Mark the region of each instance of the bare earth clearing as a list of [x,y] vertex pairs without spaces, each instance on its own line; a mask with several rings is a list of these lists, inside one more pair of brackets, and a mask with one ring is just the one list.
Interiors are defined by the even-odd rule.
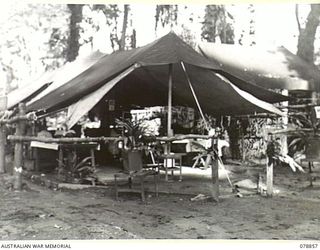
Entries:
[[[221,198],[219,203],[211,201],[193,201],[189,200],[195,195],[177,194],[179,190],[183,191],[187,187],[191,188],[194,194],[198,194],[203,191],[196,189],[201,185],[209,187],[208,180],[194,180],[186,178],[181,183],[175,182],[169,184],[176,186],[176,190],[171,194],[161,194],[157,199],[151,192],[145,204],[140,201],[139,196],[122,194],[119,201],[115,201],[113,187],[101,188],[92,188],[80,190],[61,190],[55,191],[25,180],[27,186],[24,191],[18,192],[8,190],[4,184],[10,177],[6,175],[0,176],[0,240],[7,240],[88,239],[253,239],[261,239],[320,240],[320,195],[319,182],[315,182],[312,188],[308,187],[307,174],[291,172],[289,168],[279,168],[275,169],[274,183],[276,188],[281,191],[271,199],[257,195],[253,190],[251,194],[244,192],[243,198],[238,198],[232,192],[226,179],[221,180]],[[251,169],[241,173],[230,172],[232,180],[254,179],[250,173]],[[227,168],[232,170],[234,166],[228,165]]]

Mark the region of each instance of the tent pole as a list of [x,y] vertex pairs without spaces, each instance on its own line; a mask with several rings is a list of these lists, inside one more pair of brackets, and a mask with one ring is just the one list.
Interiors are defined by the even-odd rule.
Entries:
[[173,69],[172,64],[169,64],[169,72],[168,89],[168,107],[167,124],[167,136],[169,137],[173,135],[172,130],[172,67]]

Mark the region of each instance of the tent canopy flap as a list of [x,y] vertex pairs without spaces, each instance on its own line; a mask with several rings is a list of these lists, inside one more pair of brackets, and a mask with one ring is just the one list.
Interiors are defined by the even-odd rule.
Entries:
[[221,70],[233,76],[241,79],[254,85],[270,89],[306,90],[313,91],[320,91],[320,71],[315,65],[308,63],[298,56],[292,53],[284,47],[278,47],[270,49],[257,46],[242,46],[238,45],[210,43],[206,42],[202,42],[198,44],[197,48],[202,55],[211,60],[214,64],[218,64],[221,68]]
[[83,115],[90,111],[117,83],[122,79],[132,72],[138,66],[134,65],[120,74],[116,77],[111,80],[95,91],[86,96],[82,98],[77,102],[68,107],[67,122],[67,128],[70,128],[69,129],[75,125]]

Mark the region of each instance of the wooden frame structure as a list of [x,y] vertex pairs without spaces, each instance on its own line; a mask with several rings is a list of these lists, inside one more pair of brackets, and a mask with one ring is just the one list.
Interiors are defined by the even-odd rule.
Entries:
[[[23,155],[23,144],[27,142],[35,141],[49,143],[70,144],[77,143],[103,142],[121,140],[121,137],[98,137],[80,138],[76,137],[66,138],[50,138],[25,135],[26,124],[31,121],[35,121],[38,117],[33,113],[26,114],[26,107],[24,103],[20,103],[18,107],[18,115],[9,119],[0,119],[0,127],[1,125],[0,134],[0,173],[5,173],[5,149],[7,140],[12,142],[15,144],[14,157],[14,187],[17,191],[22,189],[22,175],[24,162]],[[180,135],[174,136],[168,132],[169,136],[161,137],[157,137],[156,140],[171,144],[169,143],[176,140],[193,139],[213,139],[213,136],[201,135]],[[212,188],[213,200],[219,201],[218,169],[218,164],[215,160],[212,165]],[[16,124],[16,131],[15,135],[6,135],[5,126],[8,124]]]

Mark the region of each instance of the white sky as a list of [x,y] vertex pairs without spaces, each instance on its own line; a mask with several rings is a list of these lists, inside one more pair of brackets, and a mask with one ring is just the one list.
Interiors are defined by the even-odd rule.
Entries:
[[[255,35],[255,39],[258,46],[264,47],[285,46],[294,53],[296,52],[298,30],[295,15],[295,4],[255,4],[255,11],[256,21],[255,28],[256,33]],[[134,21],[137,28],[137,42],[139,46],[145,45],[147,43],[152,41],[156,38],[154,30],[154,21],[155,9],[154,5],[141,4],[132,6],[132,10],[134,17]],[[235,25],[236,32],[240,32],[243,23],[241,21],[246,22],[248,17],[246,15],[245,9],[247,8],[247,4],[237,4],[232,7],[228,6],[233,12],[237,21]],[[205,5],[197,5],[195,4],[190,6],[192,8],[183,11],[186,12],[191,9],[195,12],[195,16],[200,15],[202,18]],[[309,10],[308,5],[299,7],[301,19],[305,17]],[[196,37],[200,37],[201,29],[201,23],[195,23],[194,26],[195,30],[194,30]],[[158,37],[167,33],[168,29],[158,33]],[[182,17],[179,18],[188,18],[188,16]]]
[[[286,4],[274,3],[272,4],[255,4],[256,28],[255,38],[257,45],[265,47],[284,46],[294,53],[296,52],[298,30],[295,15],[295,4]],[[155,5],[153,1],[152,4],[131,4],[131,13],[137,33],[137,45],[142,46],[169,32],[169,29],[160,29],[156,35],[154,30],[155,22]],[[182,8],[183,5],[179,5],[180,11],[179,15],[180,23],[187,23],[190,11],[194,11],[194,23],[192,27],[194,35],[200,39],[201,27],[201,22],[203,17],[205,4],[189,4],[187,9]],[[236,36],[238,35],[244,22],[248,21],[248,15],[245,11],[248,5],[244,4],[235,4],[232,8],[228,6],[232,11],[237,21],[235,24]],[[99,50],[108,53],[112,52],[110,46],[107,42],[108,32],[107,28],[102,28],[99,33],[96,33],[94,37],[94,45],[93,50]],[[10,8],[14,7],[18,0],[14,1],[3,1],[0,10],[0,29],[1,27],[1,22],[5,22],[11,16]],[[308,7],[300,7],[300,16],[304,19],[309,10],[308,5],[304,5]],[[80,55],[86,55],[91,51],[91,47],[87,46],[80,50]],[[0,73],[1,83],[4,80]],[[100,21],[105,22],[105,20]]]
[[[294,53],[296,52],[298,30],[295,15],[295,4],[255,4],[255,11],[256,21],[255,28],[255,39],[258,46],[265,47],[284,46]],[[171,28],[167,27],[166,29],[161,28],[160,27],[156,35],[154,30],[155,24],[155,4],[131,4],[131,13],[133,17],[134,26],[137,32],[137,45],[142,46],[169,32]],[[195,4],[189,5],[187,9],[182,9],[180,13],[184,13],[178,17],[181,23],[188,19],[191,9],[194,13],[194,18],[193,31],[196,37],[200,39],[201,29],[201,24],[204,11],[205,5],[200,5]],[[247,8],[247,4],[239,4],[232,6],[234,7],[229,6],[237,21],[235,24],[236,36],[240,34],[242,28],[248,20],[247,12],[245,12]],[[108,53],[112,52],[106,46],[106,42],[101,39],[104,35],[97,35],[97,39],[95,41],[96,47],[103,51]],[[300,9],[300,16],[304,17],[307,14],[309,9],[302,6]],[[106,30],[101,30],[101,33],[105,34]],[[98,40],[102,41],[100,46]],[[201,19],[196,19],[199,15]]]
[[[294,38],[297,34],[297,26],[294,13],[294,4],[276,4],[255,4],[256,16],[256,36],[257,44],[268,46],[281,45],[288,47],[288,49],[295,49],[296,43]],[[139,46],[141,46],[155,39],[154,24],[155,8],[155,4],[132,4],[131,9],[135,25],[137,29],[137,42]],[[10,7],[14,6],[16,1],[5,1],[1,4],[0,13],[0,23],[6,20],[10,15]],[[244,12],[243,10],[248,6],[244,4],[236,4],[234,9],[236,13],[238,22],[234,25],[236,26],[241,27],[241,19],[246,20],[247,17],[243,16]],[[203,11],[205,5],[201,5],[193,4],[194,5],[189,5],[196,14],[202,15]],[[200,25],[194,24],[195,28],[197,28],[196,33],[201,33]],[[168,30],[162,30],[162,32],[157,33],[158,37],[168,32]],[[186,13],[189,9],[182,11]],[[302,7],[300,11],[303,15]],[[181,19],[186,18],[181,15]]]

